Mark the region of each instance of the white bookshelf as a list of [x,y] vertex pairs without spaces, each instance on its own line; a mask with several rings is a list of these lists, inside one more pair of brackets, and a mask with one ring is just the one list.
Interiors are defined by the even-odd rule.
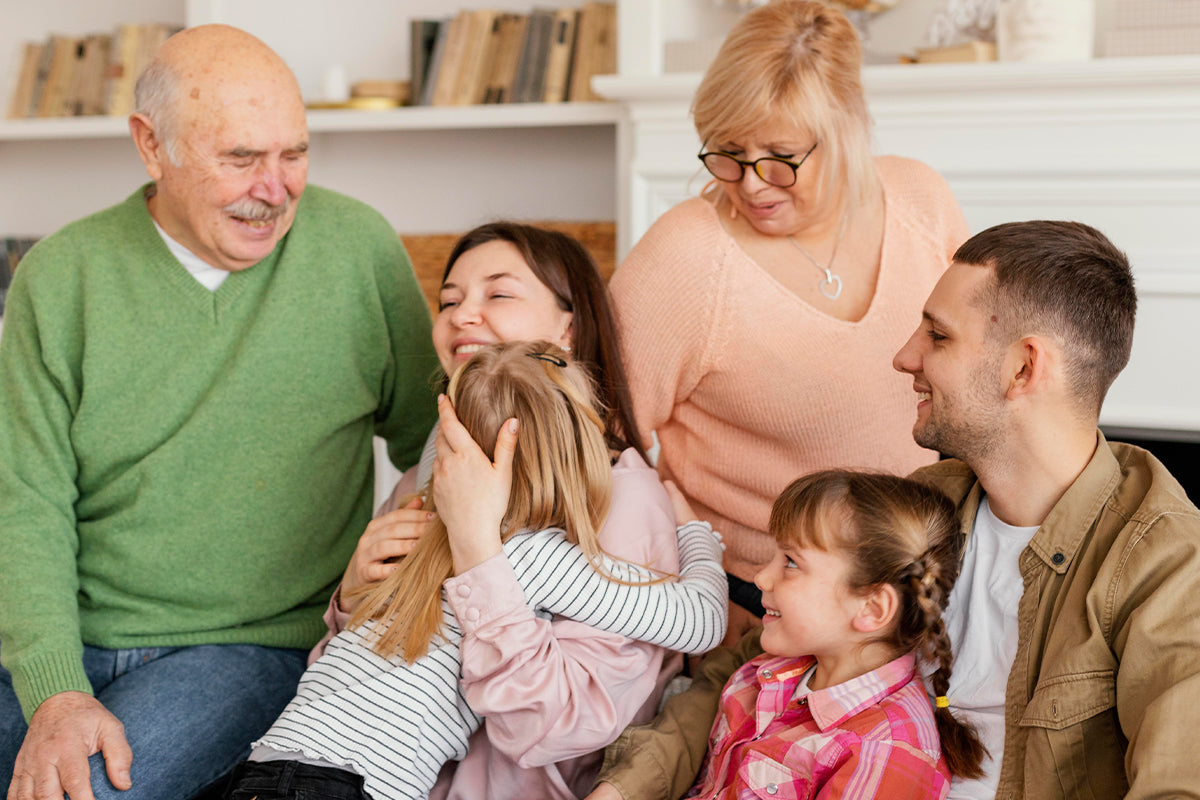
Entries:
[[[616,217],[616,125],[623,112],[617,103],[562,103],[438,108],[426,107],[376,111],[311,110],[310,181],[362,199],[379,209],[400,233],[453,232],[498,217],[606,221]],[[6,112],[23,40],[42,40],[51,33],[81,34],[112,29],[121,22],[228,23],[249,30],[277,50],[292,67],[308,100],[319,100],[323,73],[336,64],[352,80],[408,76],[409,18],[448,17],[460,9],[495,6],[486,0],[356,0],[352,5],[324,0],[260,0],[238,3],[221,0],[117,0],[94,4],[76,0],[42,0],[8,9],[0,33],[0,113]],[[146,178],[122,118],[0,120],[0,229],[9,234],[44,235],[73,220],[118,201]],[[519,0],[512,8],[532,8],[535,0]],[[555,0],[556,5],[578,4],[579,0]]]

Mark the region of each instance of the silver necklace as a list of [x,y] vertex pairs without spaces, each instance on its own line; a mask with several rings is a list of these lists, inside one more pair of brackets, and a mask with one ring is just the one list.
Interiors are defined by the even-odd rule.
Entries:
[[840,277],[832,273],[832,266],[836,257],[844,229],[845,215],[840,220],[833,249],[829,260],[824,267],[791,235],[787,236],[788,240],[805,255],[816,268],[824,273],[824,278],[820,281],[818,288],[822,295],[831,300],[838,300],[842,291],[842,281]]

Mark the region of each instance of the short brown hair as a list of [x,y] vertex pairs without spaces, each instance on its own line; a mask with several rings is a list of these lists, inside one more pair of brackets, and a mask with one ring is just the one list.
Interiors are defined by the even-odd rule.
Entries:
[[847,186],[843,202],[866,199],[879,183],[870,152],[871,121],[861,83],[861,47],[856,30],[840,11],[813,0],[779,0],[746,13],[729,33],[698,88],[692,104],[692,114],[698,134],[705,144],[737,139],[752,134],[764,119],[777,119],[815,137],[823,153],[825,170],[821,178],[821,188]]
[[1130,358],[1137,302],[1134,280],[1127,257],[1100,231],[1083,223],[1064,221],[1024,221],[993,226],[968,239],[954,255],[955,262],[992,268],[995,277],[979,299],[998,317],[997,333],[1009,342],[1034,333],[1052,336],[1063,346],[1069,385],[1081,407],[1097,413],[1110,386]]

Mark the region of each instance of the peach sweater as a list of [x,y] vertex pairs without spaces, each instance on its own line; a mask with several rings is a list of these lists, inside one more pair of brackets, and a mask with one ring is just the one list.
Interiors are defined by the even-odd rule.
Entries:
[[904,474],[935,460],[935,453],[919,448],[910,437],[917,407],[910,378],[892,370],[891,359],[918,325],[923,303],[969,229],[947,183],[929,167],[908,159],[881,157],[876,160],[885,195],[885,225],[876,294],[863,319],[851,323],[827,316],[793,295],[750,259],[720,224],[714,206],[699,197],[680,203],[656,221],[614,274],[611,286],[637,423],[643,432],[657,431],[661,447],[658,465],[661,476],[675,480],[700,514],[726,537],[725,569],[748,581],[774,553],[774,542],[765,532],[774,498],[795,477],[827,467],[869,468]]

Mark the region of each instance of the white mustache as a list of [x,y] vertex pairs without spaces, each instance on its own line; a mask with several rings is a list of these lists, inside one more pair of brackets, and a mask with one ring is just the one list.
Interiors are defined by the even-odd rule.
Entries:
[[290,198],[286,198],[283,203],[276,205],[257,200],[247,200],[239,201],[224,208],[225,213],[244,219],[252,221],[268,221],[279,217],[287,213],[290,205]]

